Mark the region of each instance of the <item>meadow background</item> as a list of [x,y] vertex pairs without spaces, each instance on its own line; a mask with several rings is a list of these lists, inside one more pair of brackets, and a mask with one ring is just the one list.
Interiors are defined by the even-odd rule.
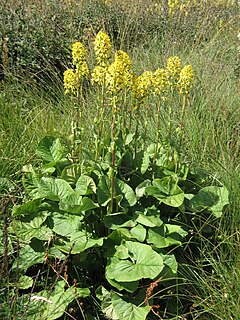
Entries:
[[[3,239],[1,246],[1,267],[0,312],[2,319],[20,319],[21,296],[24,291],[14,289],[9,278],[13,259],[18,255],[17,244],[12,252],[6,255],[6,236],[8,227],[12,220],[11,212],[13,205],[19,204],[24,197],[21,181],[22,175],[22,167],[27,164],[39,164],[39,158],[34,154],[41,139],[46,135],[59,137],[68,147],[72,138],[72,118],[69,111],[72,107],[72,98],[64,94],[63,81],[63,73],[71,64],[71,44],[76,41],[83,42],[89,54],[90,67],[94,65],[93,41],[99,30],[104,30],[110,37],[115,50],[125,50],[132,59],[135,72],[139,74],[146,70],[152,70],[164,66],[168,57],[177,55],[181,58],[183,65],[191,64],[194,70],[195,78],[184,119],[184,141],[181,145],[180,155],[183,160],[193,166],[206,170],[214,180],[226,186],[229,192],[229,204],[222,216],[214,226],[214,241],[209,241],[203,236],[199,245],[201,254],[196,260],[189,254],[190,266],[178,256],[180,279],[184,278],[188,287],[171,294],[179,296],[179,304],[174,314],[170,315],[161,310],[161,319],[228,319],[237,320],[240,316],[240,257],[239,234],[240,208],[239,184],[240,178],[240,98],[239,94],[240,82],[240,28],[239,1],[221,0],[178,1],[124,0],[120,1],[82,0],[77,1],[3,0],[0,6],[1,55],[0,60],[0,189],[2,212],[1,227]],[[85,83],[83,118],[80,133],[80,144],[89,149],[94,149],[94,136],[91,132],[99,101],[95,89],[91,89],[91,84]],[[92,314],[88,311],[84,314],[77,312],[63,315],[61,319],[103,319],[97,304],[90,304],[86,309],[95,310]],[[168,137],[168,131],[164,121],[168,115],[167,110],[161,110],[161,117],[160,136],[163,141]],[[152,121],[147,126],[147,143],[154,139],[157,124]],[[180,111],[176,102],[172,115],[173,128],[178,123]],[[143,119],[145,114],[143,105],[139,114]],[[178,138],[175,131],[171,137],[173,141]]]

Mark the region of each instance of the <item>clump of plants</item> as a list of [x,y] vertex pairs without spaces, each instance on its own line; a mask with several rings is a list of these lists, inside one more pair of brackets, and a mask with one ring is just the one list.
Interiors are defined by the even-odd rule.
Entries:
[[[113,54],[110,37],[101,30],[93,41],[97,64],[90,70],[87,60],[87,51],[81,42],[75,42],[72,47],[72,68],[64,71],[64,93],[72,95],[72,135],[68,146],[58,138],[47,136],[40,141],[36,154],[41,160],[38,166],[26,165],[23,169],[24,202],[14,207],[12,213],[13,220],[10,225],[8,231],[12,243],[18,241],[18,251],[11,266],[10,287],[19,289],[17,319],[56,319],[65,314],[77,319],[93,319],[97,313],[98,318],[142,320],[147,319],[167,319],[187,312],[185,306],[179,303],[178,289],[181,284],[178,274],[178,256],[183,244],[188,247],[189,243],[194,243],[191,249],[196,250],[200,232],[208,232],[210,242],[214,232],[209,229],[209,221],[213,222],[221,216],[223,208],[228,202],[228,193],[225,187],[216,183],[207,174],[193,168],[183,162],[177,151],[184,142],[183,120],[194,79],[192,65],[182,66],[178,56],[169,57],[165,67],[138,75],[133,71],[132,62],[128,54],[120,50]],[[87,77],[92,89],[100,97],[93,129],[95,148],[87,151],[81,143],[81,125]],[[147,133],[151,116],[156,123],[156,135],[150,143]],[[172,123],[173,106],[180,102],[180,116],[178,125]],[[167,126],[169,135],[164,142],[160,137],[159,131],[162,125]],[[168,110],[169,117],[165,123],[161,122],[160,114],[163,108]],[[177,138],[175,145],[170,143],[174,130]],[[142,121],[141,112],[146,118]]]

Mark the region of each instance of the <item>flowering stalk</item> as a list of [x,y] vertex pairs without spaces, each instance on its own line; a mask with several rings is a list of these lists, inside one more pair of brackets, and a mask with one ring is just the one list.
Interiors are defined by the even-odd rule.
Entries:
[[181,149],[183,137],[183,125],[185,112],[187,100],[187,96],[185,93],[183,96],[183,100],[181,113],[180,124],[180,142],[179,149]]
[[168,117],[169,119],[169,132],[168,137],[169,135],[169,140],[171,139],[172,129],[172,118],[173,104],[173,100],[174,90],[176,87],[178,83],[181,69],[181,61],[179,57],[177,56],[170,56],[167,61],[167,65],[166,69],[168,81],[168,85],[170,89],[170,94],[169,113]]
[[180,72],[179,79],[177,85],[180,95],[184,96],[183,97],[183,101],[181,113],[180,124],[180,148],[181,148],[183,137],[183,126],[185,111],[187,103],[187,94],[188,96],[190,90],[193,86],[194,76],[193,70],[191,65],[185,65]]
[[153,79],[153,94],[157,96],[157,122],[156,142],[156,147],[155,151],[154,160],[156,160],[158,148],[160,132],[160,109],[162,101],[164,101],[166,97],[165,96],[169,86],[168,79],[168,75],[167,70],[163,69],[158,69],[154,72]]
[[111,162],[112,160],[111,167],[110,175],[111,179],[111,197],[109,210],[109,214],[111,214],[113,211],[114,197],[114,192],[115,174],[115,131],[116,115],[117,111],[116,100],[117,99],[115,95],[113,98],[112,109],[112,116],[111,135]]
[[76,131],[82,121],[82,112],[83,96],[82,91],[83,83],[83,79],[88,77],[89,71],[86,60],[87,56],[87,52],[84,47],[84,45],[80,42],[75,42],[72,46],[72,62],[73,68],[67,69],[64,73],[64,84],[65,94],[70,94],[77,97],[77,106],[74,105],[74,102],[72,102],[73,107],[72,110],[72,133],[73,145],[72,156],[74,161],[76,154],[75,146],[77,135]]

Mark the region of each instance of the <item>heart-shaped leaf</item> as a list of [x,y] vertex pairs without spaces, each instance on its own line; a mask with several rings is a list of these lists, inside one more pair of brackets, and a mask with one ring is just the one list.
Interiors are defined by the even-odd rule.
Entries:
[[156,277],[160,273],[163,268],[163,260],[161,256],[156,252],[148,245],[130,241],[123,241],[123,243],[118,247],[115,256],[117,257],[119,252],[123,250],[127,250],[127,255],[124,256],[124,259],[116,259],[109,264],[106,268],[106,272],[109,278],[121,282],[129,282],[138,280],[144,278],[148,278],[152,279]]

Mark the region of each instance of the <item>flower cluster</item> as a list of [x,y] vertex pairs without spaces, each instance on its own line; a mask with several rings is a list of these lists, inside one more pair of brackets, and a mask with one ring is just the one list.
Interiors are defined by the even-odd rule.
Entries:
[[64,84],[65,94],[71,93],[69,94],[75,94],[77,89],[77,78],[76,74],[73,69],[67,69],[64,73]]
[[158,95],[159,96],[164,95],[168,88],[168,75],[166,70],[162,68],[159,68],[154,72],[153,77],[153,91],[154,95]]
[[106,68],[98,65],[97,66],[96,65],[92,71],[91,76],[91,83],[94,84],[98,84],[99,86],[103,85],[106,75]]
[[106,66],[111,56],[112,48],[112,46],[110,38],[107,34],[102,31],[99,31],[94,41],[94,49],[97,61],[100,66]]
[[179,75],[181,70],[181,59],[177,56],[172,56],[168,58],[167,63],[166,72],[167,70],[168,81],[170,86],[173,87],[176,85],[179,79]]
[[132,96],[140,102],[150,94],[152,90],[153,78],[153,73],[150,71],[145,71],[139,76],[134,78],[134,80],[132,88]]
[[194,75],[193,70],[191,65],[185,65],[180,72],[178,84],[177,84],[180,94],[189,94],[189,91],[193,86]]
[[85,61],[86,61],[87,55],[86,49],[85,49],[83,44],[80,42],[74,42],[72,46],[72,59],[73,65],[76,65]]
[[87,52],[84,46],[81,42],[75,42],[72,46],[72,63],[74,67],[75,65],[75,69],[67,69],[64,73],[64,84],[65,94],[71,93],[72,94],[77,94],[77,92],[79,88],[80,82],[84,79],[82,78],[88,77],[89,73],[88,65],[87,64],[86,60],[87,56]]
[[115,53],[115,60],[108,68],[106,74],[106,83],[107,91],[116,94],[125,88],[130,88],[132,84],[132,63],[130,58],[127,53],[121,50],[120,50]]
[[[91,73],[91,80],[92,84],[96,84],[102,87],[109,93],[116,97],[120,93],[126,90],[131,93],[133,98],[140,104],[151,94],[166,100],[167,94],[172,93],[177,89],[180,94],[187,95],[193,86],[193,80],[194,76],[191,64],[181,68],[181,59],[177,56],[173,56],[169,57],[166,64],[166,68],[159,68],[154,71],[146,71],[138,76],[132,73],[132,62],[128,54],[121,50],[116,51],[114,61],[111,63],[110,61],[112,46],[109,36],[101,30],[97,35],[94,42],[94,47],[96,56],[97,64],[93,69]],[[64,83],[65,93],[69,93],[76,94],[80,87],[83,78],[88,76],[89,72],[88,66],[86,61],[87,53],[82,43],[77,42],[72,45],[72,56],[74,68],[66,70],[64,74]]]

